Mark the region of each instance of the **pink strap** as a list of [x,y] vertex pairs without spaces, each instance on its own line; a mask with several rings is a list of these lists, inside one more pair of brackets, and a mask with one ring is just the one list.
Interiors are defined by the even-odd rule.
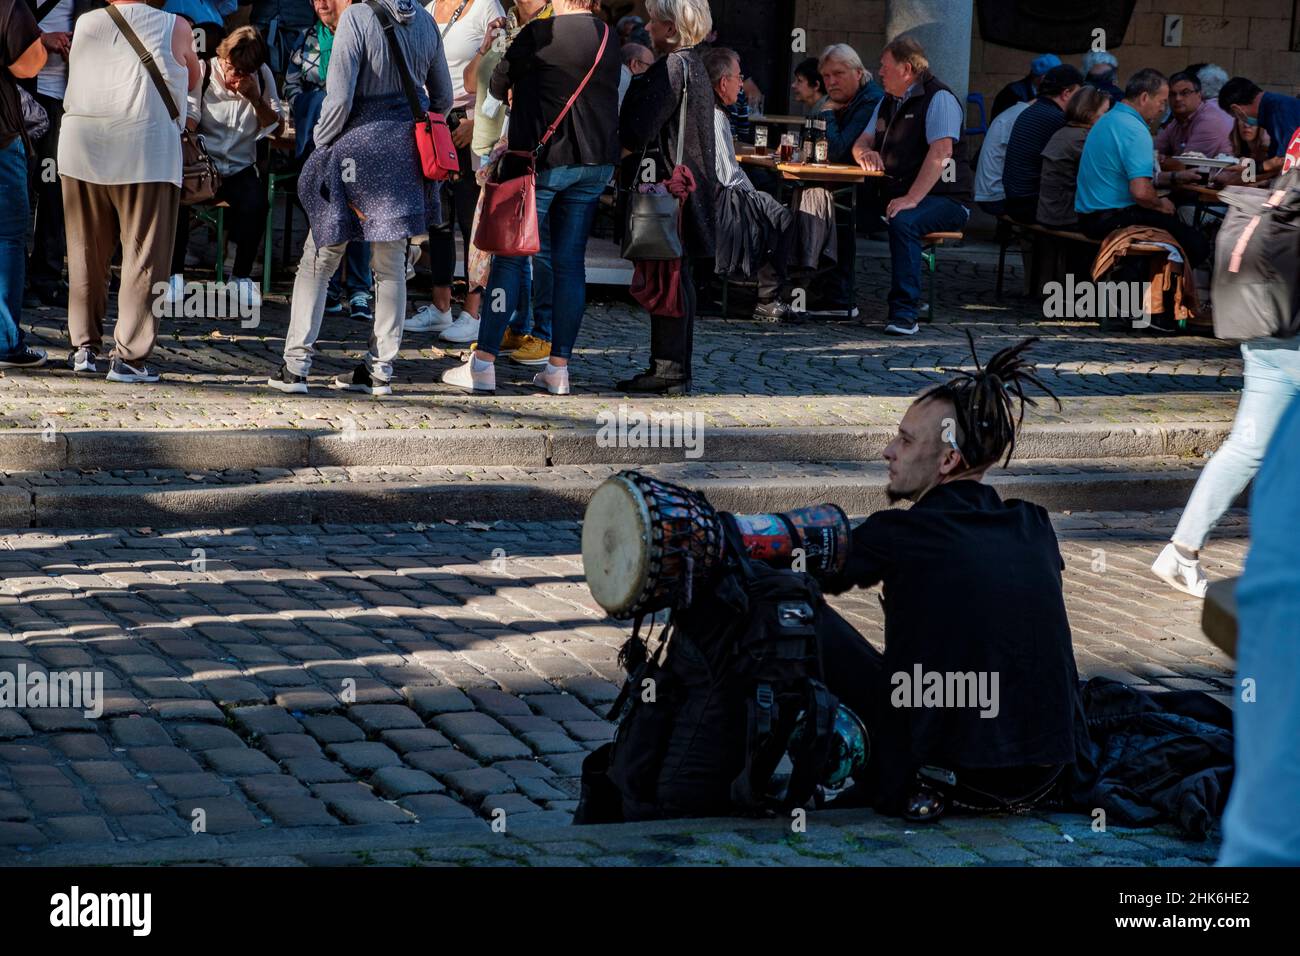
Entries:
[[607,44],[609,32],[607,24],[601,21],[604,32],[595,60],[582,81],[554,121],[548,128],[534,151],[534,155],[538,154],[554,133],[560,123],[570,110],[581,93],[590,80],[602,57]]

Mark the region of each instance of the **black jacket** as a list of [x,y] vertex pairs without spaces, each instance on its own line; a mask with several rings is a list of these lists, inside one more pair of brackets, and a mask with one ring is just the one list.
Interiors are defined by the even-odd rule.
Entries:
[[683,61],[690,66],[683,163],[689,167],[695,179],[696,188],[685,204],[685,241],[688,254],[697,257],[711,257],[715,249],[717,185],[713,116],[715,97],[699,48],[689,48],[660,59],[642,74],[633,79],[625,95],[619,121],[619,132],[622,145],[634,154],[624,166],[623,185],[630,185],[643,150],[648,149],[662,165],[657,179],[667,178],[675,158],[679,123],[678,110],[683,88]]
[[[918,666],[924,673],[997,675],[997,713],[984,718],[976,707],[888,706],[882,713],[881,737],[908,743],[913,763],[976,770],[1066,765],[1074,761],[1077,674],[1061,583],[1063,563],[1052,525],[1044,508],[1021,500],[1001,500],[993,487],[967,479],[938,486],[910,508],[878,511],[853,530],[849,561],[842,577],[823,582],[823,590],[832,594],[881,582],[885,622],[884,674],[892,681],[900,674],[911,678]],[[884,781],[888,792],[911,781]],[[908,762],[900,759],[892,764],[904,769]]]
[[[1081,687],[1082,715],[1076,726],[1076,763],[1067,776],[1068,800],[1079,812],[1090,813],[1097,807],[1106,811],[1108,823],[1126,826],[1148,826],[1163,820],[1173,821],[1190,838],[1203,839],[1226,805],[1233,772],[1232,713],[1226,706],[1203,692],[1190,691],[1149,694],[1104,678],[1094,678]],[[1278,812],[1293,812],[1293,808],[1278,808]]]

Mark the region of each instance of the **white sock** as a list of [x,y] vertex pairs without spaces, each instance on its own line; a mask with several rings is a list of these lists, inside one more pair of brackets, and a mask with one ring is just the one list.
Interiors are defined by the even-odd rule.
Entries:
[[554,364],[548,360],[546,371],[546,374],[550,375],[567,370],[567,365],[563,366],[559,366]]
[[472,371],[476,373],[484,372],[493,367],[494,363],[484,360],[479,360],[476,355],[472,359]]

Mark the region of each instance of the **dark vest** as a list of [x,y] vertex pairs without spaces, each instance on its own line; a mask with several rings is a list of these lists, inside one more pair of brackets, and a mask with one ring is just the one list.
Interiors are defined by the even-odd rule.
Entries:
[[[930,102],[939,91],[953,92],[927,70],[923,75],[921,93],[902,101],[888,95],[881,104],[874,133],[874,147],[882,156],[886,176],[881,190],[888,199],[900,197],[908,192],[921,168],[929,148],[926,136],[925,119]],[[973,176],[967,156],[966,140],[958,139],[954,144],[952,157],[955,163],[955,180],[947,183],[942,176],[930,190],[930,195],[942,195],[955,200],[969,202],[972,196]]]

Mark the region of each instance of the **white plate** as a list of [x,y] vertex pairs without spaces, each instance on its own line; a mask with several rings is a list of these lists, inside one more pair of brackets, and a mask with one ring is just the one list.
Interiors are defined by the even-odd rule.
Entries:
[[1222,169],[1240,165],[1236,160],[1231,161],[1205,157],[1185,156],[1175,156],[1173,159],[1188,166],[1198,166]]

